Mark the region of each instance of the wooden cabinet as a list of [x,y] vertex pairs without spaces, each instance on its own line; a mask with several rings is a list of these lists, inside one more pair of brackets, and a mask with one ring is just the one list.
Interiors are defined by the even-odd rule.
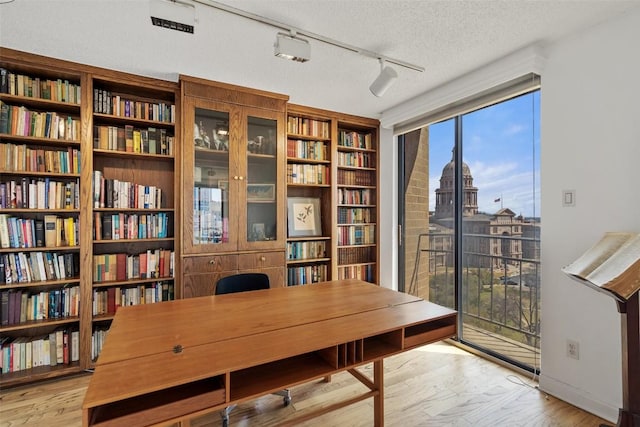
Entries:
[[[286,96],[217,83],[181,75],[183,126],[183,164],[182,199],[183,203],[182,242],[184,260],[184,297],[210,295],[217,278],[240,271],[265,271],[272,276],[272,286],[283,286],[285,230],[284,201],[284,116]],[[187,265],[202,262],[188,259],[194,255],[212,255],[208,262],[218,265],[215,259],[219,254],[234,254],[238,257],[237,268],[225,270],[187,272]],[[274,256],[283,260],[278,266],[268,262]]]
[[[287,196],[289,208],[287,247],[287,284],[294,285],[329,280],[352,278],[378,283],[378,233],[377,225],[378,207],[378,169],[377,146],[379,122],[375,120],[290,104],[287,115]],[[295,229],[296,213],[291,207],[297,203],[305,203],[313,209],[319,208],[319,218],[321,225],[310,234],[303,225],[299,231]]]

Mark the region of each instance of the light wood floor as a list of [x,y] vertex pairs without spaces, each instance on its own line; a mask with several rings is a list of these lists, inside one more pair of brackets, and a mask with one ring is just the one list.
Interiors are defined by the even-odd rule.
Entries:
[[[539,391],[531,379],[445,343],[437,343],[385,359],[385,425],[393,427],[442,426],[476,427],[481,426],[509,426],[598,427],[603,420]],[[24,426],[69,427],[81,425],[81,405],[90,376],[85,375],[66,379],[0,391],[0,427]],[[333,376],[330,384],[319,381],[303,384],[292,389],[292,405],[283,408],[282,397],[268,396],[240,405],[231,413],[230,426],[274,426],[284,420],[322,406],[328,401],[344,398],[363,391],[364,387],[346,372]],[[305,423],[305,427],[370,427],[373,423],[372,400],[367,400]],[[221,422],[217,412],[191,422],[193,427],[220,426]],[[371,365],[366,365],[360,371],[371,374]]]

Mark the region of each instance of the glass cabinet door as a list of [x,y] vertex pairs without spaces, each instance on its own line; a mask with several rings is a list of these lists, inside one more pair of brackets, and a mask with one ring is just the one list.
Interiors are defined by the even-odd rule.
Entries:
[[279,136],[278,129],[283,132],[279,114],[246,108],[245,136],[245,149],[242,157],[245,159],[246,170],[243,175],[245,182],[245,189],[244,193],[245,201],[239,209],[245,213],[243,216],[246,234],[243,245],[245,249],[256,249],[273,247],[275,242],[283,239],[284,217],[282,213],[283,200],[278,194],[283,194],[280,187],[283,181],[277,178],[285,173],[281,166],[282,158],[279,154]]
[[184,204],[183,217],[183,246],[185,254],[192,254],[241,250],[262,250],[278,248],[283,245],[285,233],[284,194],[284,158],[281,153],[284,145],[284,114],[276,112],[187,97],[183,105],[184,110],[183,195]]
[[233,191],[233,177],[238,175],[237,165],[232,160],[237,149],[237,138],[231,138],[229,129],[232,112],[228,105],[200,100],[188,99],[185,103],[184,162],[184,172],[185,181],[183,197],[185,201],[184,219],[185,229],[183,235],[184,248],[186,253],[197,253],[230,249],[235,249],[238,241],[237,228],[237,190]]

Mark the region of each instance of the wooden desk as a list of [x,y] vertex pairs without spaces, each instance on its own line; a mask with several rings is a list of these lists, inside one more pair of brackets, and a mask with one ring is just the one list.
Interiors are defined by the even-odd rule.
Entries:
[[[383,358],[422,345],[454,336],[456,332],[456,312],[412,296],[356,280],[343,280],[318,284],[197,298],[121,308],[117,311],[83,401],[83,426],[129,426],[164,425],[184,420],[347,369],[371,391],[345,402],[339,402],[304,418],[310,418],[370,397],[374,397],[374,420],[376,427],[384,424],[383,397]],[[374,362],[373,382],[353,368],[369,362]]]

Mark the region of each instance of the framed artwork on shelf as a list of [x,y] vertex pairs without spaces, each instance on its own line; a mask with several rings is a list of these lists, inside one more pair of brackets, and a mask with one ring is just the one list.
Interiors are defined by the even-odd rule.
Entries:
[[319,236],[322,234],[320,209],[320,198],[294,197],[290,197],[288,200],[288,233],[289,237],[296,237]]
[[275,184],[247,184],[247,200],[251,202],[271,201],[275,201]]

